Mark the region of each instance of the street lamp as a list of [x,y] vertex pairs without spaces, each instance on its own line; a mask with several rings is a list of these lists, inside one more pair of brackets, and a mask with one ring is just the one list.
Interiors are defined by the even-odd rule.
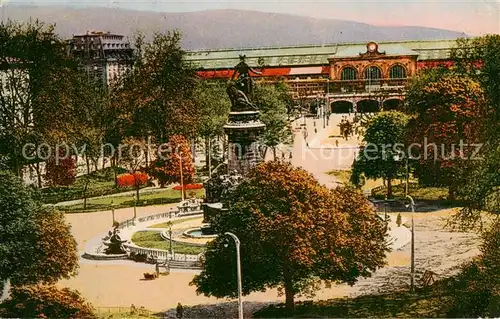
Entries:
[[412,293],[414,292],[415,270],[415,257],[414,236],[414,219],[415,205],[414,200],[410,195],[406,195],[406,196],[410,201],[411,208],[412,212],[411,227],[411,275],[410,292]]
[[134,196],[135,197],[134,202],[134,217],[133,217],[135,221],[136,217],[136,213],[137,203],[137,198]]
[[242,293],[242,287],[241,272],[240,251],[240,242],[238,238],[235,234],[229,232],[225,232],[225,235],[232,237],[235,242],[236,246],[237,262],[237,270],[238,292],[238,308],[239,314],[238,319],[243,319],[243,314]]
[[115,219],[115,213],[114,206],[115,206],[113,201],[111,201],[111,205],[112,219],[112,225],[114,225]]
[[173,256],[172,238],[172,224],[173,223],[169,222],[169,233],[170,249],[170,254]]

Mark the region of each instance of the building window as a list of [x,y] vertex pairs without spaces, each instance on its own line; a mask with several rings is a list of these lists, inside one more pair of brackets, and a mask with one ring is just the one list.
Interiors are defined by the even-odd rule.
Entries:
[[374,66],[369,66],[365,71],[365,79],[368,80],[374,80],[376,81],[380,79],[381,77],[381,71],[378,67]]
[[342,69],[341,76],[341,80],[356,80],[357,76],[357,70],[352,67],[346,67]]
[[393,79],[402,79],[406,78],[406,70],[403,66],[399,65],[395,65],[391,67],[390,72],[390,78]]

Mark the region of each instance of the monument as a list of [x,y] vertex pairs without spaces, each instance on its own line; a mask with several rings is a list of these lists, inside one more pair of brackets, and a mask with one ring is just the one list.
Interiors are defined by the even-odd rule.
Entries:
[[[231,101],[231,109],[224,130],[228,137],[228,157],[227,164],[219,166],[213,171],[212,178],[205,183],[206,195],[205,202],[203,205],[204,216],[205,222],[210,222],[210,217],[225,208],[223,203],[225,195],[238,185],[247,173],[254,167],[264,160],[259,145],[260,136],[265,128],[265,124],[260,121],[260,113],[254,99],[254,83],[250,73],[262,74],[249,66],[245,60],[245,56],[240,56],[240,61],[235,67],[231,80],[228,84],[226,91]],[[209,234],[211,230],[206,226],[202,231]]]

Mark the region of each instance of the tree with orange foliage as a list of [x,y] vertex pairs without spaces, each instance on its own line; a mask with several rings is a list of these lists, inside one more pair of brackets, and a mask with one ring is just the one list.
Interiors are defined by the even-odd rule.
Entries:
[[383,265],[387,249],[383,221],[377,217],[369,201],[361,194],[350,188],[338,188],[331,190],[320,184],[310,173],[286,163],[272,161],[259,164],[228,198],[228,209],[213,217],[211,224],[219,236],[207,245],[203,271],[193,279],[192,284],[197,286],[197,292],[216,297],[235,297],[237,293],[236,259],[234,243],[223,235],[227,231],[234,233],[241,240],[241,258],[243,293],[247,294],[269,288],[277,288],[286,295],[286,305],[289,315],[293,312],[295,294],[311,294],[321,288],[321,283],[327,284],[339,282],[355,283],[358,277],[367,276]]
[[[169,138],[168,147],[165,152],[158,154],[158,159],[152,163],[149,169],[150,175],[159,180],[161,187],[163,187],[167,184],[172,183],[181,183],[186,185],[192,182],[194,177],[194,166],[192,162],[192,155],[190,146],[188,141],[183,135],[174,135]],[[182,167],[182,181],[181,178],[181,165]]]
[[117,183],[119,187],[129,187],[133,186],[135,188],[136,192],[136,198],[138,202],[139,200],[139,191],[141,187],[141,186],[146,185],[149,179],[149,178],[148,174],[141,172],[135,172],[131,173],[128,173],[117,176]]
[[34,285],[34,286],[15,287],[12,291],[11,298],[0,304],[0,316],[11,318],[74,318],[89,319],[98,318],[95,314],[95,309],[81,296],[79,292],[65,288],[60,289],[55,286]]
[[474,161],[468,160],[475,150],[473,144],[479,143],[487,115],[487,105],[483,89],[478,82],[469,77],[461,75],[456,75],[448,71],[440,70],[433,70],[424,73],[414,81],[408,95],[409,111],[415,115],[409,124],[409,144],[416,143],[421,145],[419,154],[411,154],[419,158],[416,171],[421,183],[429,185],[445,185],[449,187],[449,199],[453,201],[456,188],[461,184],[462,172],[474,165]]

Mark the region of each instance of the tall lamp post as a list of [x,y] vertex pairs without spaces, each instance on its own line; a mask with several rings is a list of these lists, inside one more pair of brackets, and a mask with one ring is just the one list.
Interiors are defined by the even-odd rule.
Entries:
[[170,250],[170,255],[173,256],[172,234],[172,224],[173,223],[169,222],[169,234]]
[[115,209],[114,207],[115,205],[113,201],[111,201],[111,205],[112,219],[112,225],[114,225],[115,219]]
[[238,317],[239,319],[243,319],[243,313],[242,292],[242,285],[241,272],[240,251],[240,242],[236,235],[232,233],[226,231],[225,235],[232,237],[235,242],[236,246],[237,262],[237,270],[238,292],[238,311],[239,315]]
[[410,201],[411,208],[412,212],[411,227],[411,277],[410,288],[410,292],[413,293],[415,288],[414,284],[415,278],[415,256],[414,235],[414,219],[415,205],[414,200],[410,195],[406,195],[406,196]]
[[183,176],[182,159],[182,152],[179,152],[178,157],[179,155],[180,165],[180,169],[181,187],[181,200],[184,201],[184,183]]

